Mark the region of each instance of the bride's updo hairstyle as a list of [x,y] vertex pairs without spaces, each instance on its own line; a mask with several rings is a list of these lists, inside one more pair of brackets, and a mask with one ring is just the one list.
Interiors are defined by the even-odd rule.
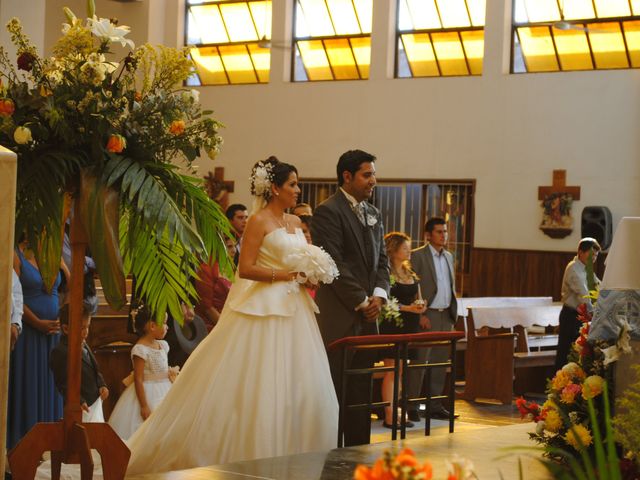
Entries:
[[257,197],[261,197],[267,203],[272,197],[271,185],[275,185],[282,188],[292,172],[298,173],[295,166],[279,161],[275,156],[271,156],[265,160],[261,160],[254,165],[251,176],[251,194]]

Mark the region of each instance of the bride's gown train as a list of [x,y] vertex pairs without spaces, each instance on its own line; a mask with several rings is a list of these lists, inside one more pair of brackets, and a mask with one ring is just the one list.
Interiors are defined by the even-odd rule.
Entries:
[[[295,282],[269,283],[238,279],[232,288],[217,326],[191,355],[166,398],[127,443],[132,453],[127,474],[151,473],[335,448],[337,440],[338,406],[326,355],[314,314],[315,305],[306,290]],[[267,268],[286,269],[283,260],[292,247],[306,242],[299,228],[294,235],[281,228],[266,235],[260,248],[257,263]]]

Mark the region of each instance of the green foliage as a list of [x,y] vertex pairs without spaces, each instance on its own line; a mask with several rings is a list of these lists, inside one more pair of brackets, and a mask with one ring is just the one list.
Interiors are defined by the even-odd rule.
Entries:
[[640,365],[635,365],[632,367],[635,371],[636,381],[629,386],[617,401],[617,413],[614,419],[613,423],[616,429],[616,438],[635,461],[640,460]]
[[[192,162],[203,153],[215,155],[222,142],[218,134],[221,125],[201,109],[197,92],[181,87],[193,68],[185,50],[143,45],[119,61],[108,59],[110,42],[133,45],[126,37],[129,27],[91,16],[83,22],[65,8],[68,24],[64,24],[62,37],[54,44],[52,58],[40,58],[16,18],[7,24],[12,41],[17,48],[17,62],[12,61],[0,46],[0,143],[18,154],[18,173],[16,231],[27,233],[47,286],[53,285],[61,257],[62,233],[70,195],[74,198],[85,228],[108,301],[117,308],[124,300],[124,274],[136,274],[138,292],[161,320],[168,309],[176,318],[182,318],[181,302],[191,302],[196,296],[191,280],[201,261],[220,261],[223,272],[231,269],[222,238],[230,235],[230,226],[219,206],[209,199],[198,179],[178,173],[177,161],[188,173],[194,173]],[[94,11],[93,0],[87,0],[88,12]]]

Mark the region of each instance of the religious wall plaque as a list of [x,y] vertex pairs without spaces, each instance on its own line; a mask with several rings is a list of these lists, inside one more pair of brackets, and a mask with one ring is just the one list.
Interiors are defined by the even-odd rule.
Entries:
[[543,211],[541,224],[539,228],[548,236],[552,238],[563,238],[571,234],[573,227],[573,218],[571,215],[572,204],[574,200],[579,200],[580,196],[580,187],[566,185],[566,170],[553,170],[553,186],[539,187],[539,193],[538,197],[541,202],[541,206]]

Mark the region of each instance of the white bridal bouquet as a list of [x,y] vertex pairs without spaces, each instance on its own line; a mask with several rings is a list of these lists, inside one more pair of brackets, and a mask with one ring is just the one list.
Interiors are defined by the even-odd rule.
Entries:
[[338,277],[339,273],[337,266],[331,256],[321,248],[317,246],[309,244],[305,244],[297,247],[286,257],[285,261],[292,271],[299,272],[297,280],[300,283],[306,283],[307,281],[314,285],[321,283],[328,284],[332,283],[334,279]]

